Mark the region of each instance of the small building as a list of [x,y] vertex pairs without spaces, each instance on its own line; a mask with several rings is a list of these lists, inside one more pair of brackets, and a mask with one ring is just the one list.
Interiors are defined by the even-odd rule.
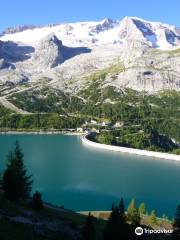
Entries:
[[77,132],[83,132],[83,128],[77,128]]
[[97,124],[97,121],[93,120],[91,120],[91,124]]
[[101,125],[102,126],[107,126],[106,122],[102,122]]
[[124,123],[120,121],[119,121],[115,123],[114,126],[116,128],[120,128],[124,126]]
[[93,132],[100,133],[100,130],[95,128],[92,128],[91,131]]

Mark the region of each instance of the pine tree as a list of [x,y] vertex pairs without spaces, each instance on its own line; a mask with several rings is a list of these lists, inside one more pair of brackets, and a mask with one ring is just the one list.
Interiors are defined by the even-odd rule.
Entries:
[[174,228],[173,235],[173,240],[179,240],[180,238],[180,205],[178,205],[177,208],[175,215],[173,227]]
[[105,228],[104,235],[104,240],[110,240],[108,239],[118,240],[120,238],[121,234],[120,224],[121,222],[119,212],[119,208],[114,206],[110,215],[109,219]]
[[96,233],[94,225],[94,217],[89,213],[88,217],[86,219],[85,225],[84,225],[82,234],[83,236],[83,240],[95,240],[96,238]]
[[6,169],[3,176],[2,183],[2,187],[4,191],[5,195],[6,198],[10,200],[15,201],[17,200],[17,191],[18,185],[17,187],[15,175],[12,170],[8,169]]
[[43,203],[41,193],[40,193],[37,191],[36,191],[33,196],[31,204],[32,208],[38,211],[42,209],[43,209]]
[[125,210],[124,201],[122,197],[119,204],[119,210],[120,218],[122,222],[125,222]]
[[146,214],[146,207],[144,202],[142,202],[139,207],[139,211],[140,215],[142,215]]
[[153,226],[157,224],[157,222],[156,211],[154,210],[153,209],[149,217],[149,224]]
[[127,218],[130,222],[132,217],[135,207],[136,209],[136,202],[134,198],[133,198],[129,204],[127,210]]
[[20,198],[24,199],[29,197],[30,195],[32,183],[32,176],[27,176],[27,170],[26,170],[24,165],[23,154],[20,147],[18,142],[16,142],[14,151],[9,153],[7,167],[3,175],[2,186],[5,193],[5,196],[10,200],[15,201],[20,199]]
[[134,208],[133,213],[131,217],[131,221],[132,225],[137,226],[141,225],[140,224],[140,219],[141,221],[139,211],[137,208]]
[[129,221],[131,221],[131,218],[133,214],[134,210],[136,207],[136,203],[135,199],[132,199],[127,209],[127,216]]
[[140,216],[139,211],[136,206],[136,202],[135,199],[132,199],[132,200],[129,205],[127,211],[127,218],[134,226],[135,224],[135,226],[140,224]]
[[[119,207],[115,206],[113,208],[109,218],[106,225],[104,232],[104,240],[111,240],[130,239],[131,233],[131,231],[128,225],[129,224],[126,224],[124,216],[122,219],[122,217],[124,214],[123,215],[124,203],[122,199],[121,200]],[[120,210],[121,208],[121,212]]]

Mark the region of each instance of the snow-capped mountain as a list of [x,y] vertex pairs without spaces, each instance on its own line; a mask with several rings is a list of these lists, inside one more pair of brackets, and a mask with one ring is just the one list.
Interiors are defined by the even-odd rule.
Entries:
[[113,85],[118,88],[124,88],[128,87],[139,90],[145,90],[150,92],[154,92],[163,89],[180,89],[180,30],[174,26],[157,22],[152,22],[134,17],[126,17],[121,20],[116,21],[108,18],[98,22],[63,23],[59,24],[44,26],[21,26],[14,29],[10,28],[2,32],[0,39],[0,85],[4,87],[10,82],[16,85],[22,82],[28,82],[28,84],[41,83],[42,79],[47,78],[51,86],[66,91],[78,92],[86,83],[84,79],[89,74],[104,69],[121,62],[122,67],[115,76],[109,76],[104,80],[105,84]]
[[129,39],[136,39],[140,40],[145,41],[151,46],[156,47],[162,49],[170,49],[179,45],[180,43],[180,38],[179,31],[173,26],[156,22],[149,22],[142,19],[137,18],[133,17],[126,17],[120,21],[115,21],[107,18],[99,22],[86,22],[63,24],[55,25],[51,25],[43,27],[37,27],[33,25],[25,26],[21,26],[14,29],[9,28],[3,32],[3,36],[1,38],[2,41],[9,41],[20,42],[25,44],[29,43],[34,44],[39,41],[47,35],[53,33],[66,44],[74,46],[87,44],[91,45],[114,44],[123,44],[123,42]]

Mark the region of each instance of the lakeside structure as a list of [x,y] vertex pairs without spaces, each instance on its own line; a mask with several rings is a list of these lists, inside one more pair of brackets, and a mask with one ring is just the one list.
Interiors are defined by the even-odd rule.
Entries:
[[180,163],[180,155],[170,154],[169,153],[157,152],[145,150],[138,149],[132,148],[123,147],[110,145],[98,143],[92,141],[87,138],[89,135],[90,134],[86,134],[86,135],[82,137],[82,142],[87,145],[101,149],[113,151],[120,152],[124,153],[133,154],[150,157],[153,157],[163,159],[171,160],[175,161],[179,161]]

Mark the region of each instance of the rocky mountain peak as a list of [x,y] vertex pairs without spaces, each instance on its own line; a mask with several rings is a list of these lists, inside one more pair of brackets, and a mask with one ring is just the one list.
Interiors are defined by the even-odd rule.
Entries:
[[62,41],[58,39],[56,35],[55,36],[55,32],[54,34],[53,32],[49,34],[43,38],[40,42],[41,44],[46,43],[50,43],[62,46]]
[[137,27],[134,21],[131,17],[125,17],[120,23],[120,28],[119,37],[123,39],[132,39],[142,41],[143,39],[143,34]]
[[98,33],[105,31],[107,31],[113,28],[117,25],[117,22],[109,18],[106,18],[104,19],[98,24],[94,26],[90,27],[91,31],[91,32]]
[[47,67],[51,68],[55,67],[59,64],[63,62],[63,58],[61,50],[62,50],[62,41],[58,39],[56,35],[54,33],[50,33],[50,34],[40,40],[40,41],[33,56],[34,60],[38,61],[38,64],[43,67]]

